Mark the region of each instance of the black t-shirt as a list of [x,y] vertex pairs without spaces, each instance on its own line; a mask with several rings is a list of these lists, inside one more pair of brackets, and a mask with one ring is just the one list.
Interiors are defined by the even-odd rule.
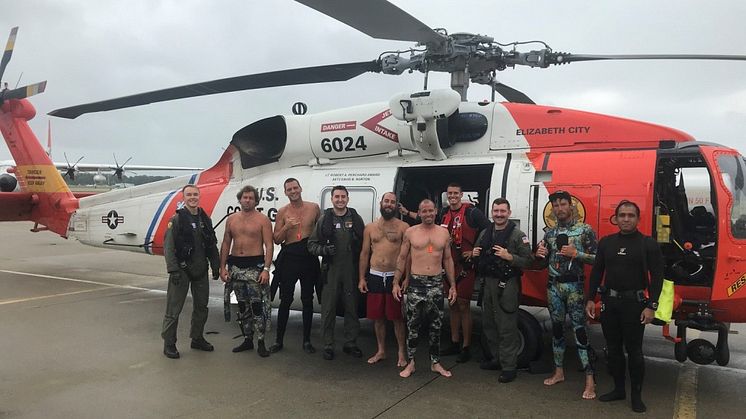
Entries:
[[590,278],[589,291],[589,299],[594,299],[603,277],[606,288],[622,291],[648,290],[650,295],[650,301],[657,302],[662,288],[663,270],[663,259],[658,245],[653,239],[635,230],[635,233],[627,234],[618,233],[604,237],[599,242],[595,260]]

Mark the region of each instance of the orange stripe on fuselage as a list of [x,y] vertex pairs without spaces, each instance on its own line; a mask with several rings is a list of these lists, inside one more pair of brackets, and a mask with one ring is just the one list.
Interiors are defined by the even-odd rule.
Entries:
[[[229,146],[215,165],[199,174],[196,181],[196,185],[200,187],[200,205],[208,215],[211,215],[230,179],[232,174],[233,155],[236,150],[233,146]],[[163,255],[163,244],[168,222],[182,202],[181,192],[177,192],[173,196],[163,211],[162,215],[152,239],[152,254]]]

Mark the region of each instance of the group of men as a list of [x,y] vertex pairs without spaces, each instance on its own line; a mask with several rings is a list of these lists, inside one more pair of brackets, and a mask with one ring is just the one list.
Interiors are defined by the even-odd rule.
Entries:
[[[303,350],[310,354],[316,351],[310,339],[314,291],[320,296],[324,360],[335,359],[334,329],[339,307],[344,314],[344,352],[355,357],[363,357],[357,341],[360,328],[358,307],[359,293],[366,294],[367,317],[373,320],[378,350],[367,360],[370,365],[386,359],[386,320],[392,321],[398,345],[397,364],[404,379],[415,372],[415,355],[422,327],[427,327],[431,370],[447,378],[452,374],[440,363],[440,356],[457,355],[457,363],[470,361],[472,325],[470,304],[478,277],[482,288],[483,329],[490,348],[479,368],[502,371],[497,380],[505,384],[516,379],[520,344],[518,324],[522,269],[548,269],[547,298],[553,329],[554,374],[543,382],[549,387],[564,381],[565,319],[569,316],[580,361],[586,375],[583,399],[596,398],[594,356],[585,327],[586,318],[595,318],[595,297],[601,293],[601,323],[607,343],[609,368],[615,383],[614,390],[599,397],[601,401],[626,399],[624,348],[628,352],[632,408],[636,411],[646,411],[641,395],[643,373],[642,340],[645,325],[653,319],[662,282],[663,261],[656,242],[638,231],[639,207],[631,201],[621,201],[614,212],[620,231],[597,242],[593,229],[576,219],[572,195],[560,190],[549,195],[556,224],[546,229],[544,238],[533,253],[527,237],[511,219],[510,201],[500,197],[491,205],[492,224],[478,208],[463,200],[462,186],[452,182],[445,191],[449,206],[439,213],[433,200],[422,200],[415,214],[399,204],[395,193],[387,192],[380,198],[380,217],[367,225],[349,204],[349,192],[343,185],[331,188],[331,207],[322,212],[317,204],[302,201],[300,181],[291,177],[283,184],[289,203],[278,211],[273,232],[269,218],[256,210],[258,191],[247,185],[236,194],[242,210],[228,217],[219,255],[213,225],[199,205],[199,190],[194,184],[183,187],[184,206],[170,220],[163,247],[169,276],[166,314],[163,322],[164,355],[177,359],[176,326],[189,286],[193,294],[191,348],[207,351],[215,349],[203,338],[208,296],[208,261],[215,279],[219,276],[235,294],[239,304],[238,322],[245,340],[232,351],[253,350],[255,334],[258,354],[263,357],[281,351],[296,284],[300,280],[303,311]],[[276,342],[267,349],[264,336],[271,319],[271,288],[280,290]],[[440,341],[444,294],[450,305],[451,344],[441,349]],[[283,246],[275,262],[273,287],[268,283],[275,243]],[[593,264],[588,295],[584,294],[584,264]],[[413,226],[395,217],[397,211],[415,220]]]

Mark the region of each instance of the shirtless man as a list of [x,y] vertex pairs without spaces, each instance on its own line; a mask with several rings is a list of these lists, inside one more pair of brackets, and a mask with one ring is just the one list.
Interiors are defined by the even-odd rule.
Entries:
[[411,253],[410,265],[411,271],[407,292],[406,310],[408,333],[407,344],[408,365],[398,374],[405,379],[415,372],[415,355],[421,323],[425,320],[429,327],[429,350],[431,362],[431,370],[445,377],[451,377],[451,372],[444,369],[439,360],[443,297],[443,269],[449,284],[448,299],[451,306],[457,300],[457,294],[453,259],[450,250],[450,236],[448,230],[435,224],[436,211],[434,202],[427,199],[420,202],[418,214],[423,223],[406,229],[397,262],[392,293],[397,302],[402,298],[401,279]]
[[376,353],[368,360],[368,364],[374,364],[386,358],[385,351],[386,319],[392,320],[398,344],[398,359],[397,366],[402,367],[406,366],[404,327],[400,301],[394,300],[392,293],[394,272],[404,233],[408,229],[408,224],[394,217],[397,210],[397,196],[392,192],[385,192],[382,197],[380,204],[381,218],[369,224],[365,228],[359,266],[359,282],[358,287],[361,293],[367,293],[367,317],[374,320],[374,325],[378,348]]
[[276,280],[280,291],[280,304],[278,308],[276,342],[270,348],[270,352],[275,353],[283,349],[283,340],[288,320],[290,307],[293,302],[296,282],[300,279],[303,323],[303,340],[302,349],[310,355],[316,351],[310,341],[310,337],[313,315],[313,297],[320,271],[318,257],[312,255],[308,252],[307,245],[308,238],[311,234],[320,215],[319,204],[303,201],[301,195],[302,189],[297,178],[288,178],[284,183],[284,191],[290,202],[279,210],[276,219],[274,233],[274,243],[283,246],[276,260],[272,290],[273,294]]
[[[223,282],[230,281],[239,304],[238,320],[245,338],[242,344],[233,349],[233,353],[253,349],[253,334],[257,334],[257,353],[262,357],[267,357],[270,353],[266,348],[264,340],[271,316],[270,300],[268,295],[269,273],[273,252],[272,228],[269,218],[255,209],[258,199],[258,191],[252,186],[246,185],[236,194],[241,207],[241,212],[230,215],[226,221],[225,231],[220,253],[220,277]],[[251,322],[252,328],[247,328],[247,322]]]

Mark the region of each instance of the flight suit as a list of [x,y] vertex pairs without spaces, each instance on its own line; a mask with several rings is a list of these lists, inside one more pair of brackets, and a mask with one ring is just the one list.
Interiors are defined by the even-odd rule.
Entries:
[[[208,278],[208,262],[212,269],[213,277],[217,277],[219,270],[219,257],[217,247],[217,241],[210,220],[200,207],[198,216],[190,215],[186,209],[181,210],[171,218],[167,228],[164,243],[164,255],[169,275],[166,308],[161,335],[167,345],[176,344],[177,336],[178,320],[184,304],[188,290],[191,288],[193,303],[190,337],[194,339],[203,338],[204,326],[208,316],[209,283]],[[181,264],[177,256],[177,246],[180,246],[177,230],[182,228],[182,223],[191,223],[191,232],[193,239],[193,249],[188,259]]]
[[[483,329],[488,341],[490,352],[493,357],[497,356],[504,371],[514,371],[517,367],[518,352],[521,344],[518,326],[518,312],[521,296],[521,270],[511,268],[509,277],[505,278],[493,269],[486,269],[486,264],[492,264],[491,268],[499,268],[494,266],[497,262],[502,266],[510,266],[516,268],[527,268],[533,260],[527,236],[513,225],[509,232],[504,231],[508,236],[504,241],[504,245],[491,239],[487,236],[491,231],[500,232],[490,227],[481,233],[475,245],[483,248],[478,260],[479,274],[483,281]],[[495,261],[496,255],[490,260],[485,260],[489,255],[494,244],[500,244],[508,250],[513,257],[512,261]]]
[[[353,209],[348,208],[347,213],[341,217],[337,216],[329,209],[322,215],[308,241],[308,249],[311,254],[318,256],[323,256],[322,273],[321,311],[323,340],[326,347],[334,347],[334,332],[337,308],[337,304],[340,298],[344,308],[344,321],[345,347],[355,346],[360,327],[358,312],[359,291],[357,287],[357,279],[358,265],[362,239],[363,220]],[[322,230],[325,223],[331,225],[332,235],[328,237]]]

